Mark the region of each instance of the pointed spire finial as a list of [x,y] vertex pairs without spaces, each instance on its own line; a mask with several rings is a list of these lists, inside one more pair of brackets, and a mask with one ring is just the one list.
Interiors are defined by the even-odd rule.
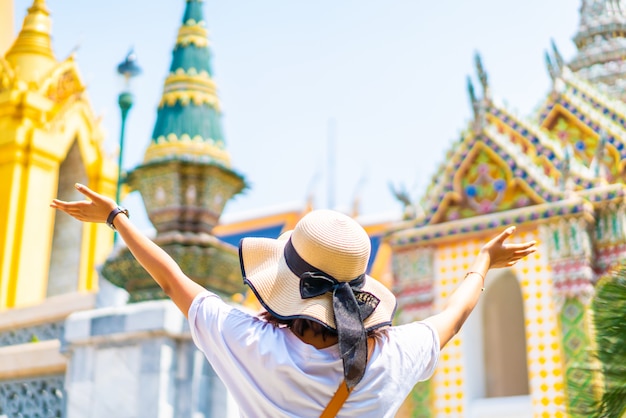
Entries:
[[467,86],[468,92],[470,99],[472,105],[477,101],[475,93],[475,89],[472,82],[471,78],[468,74],[467,79]]
[[546,66],[548,70],[549,75],[553,82],[559,76],[559,72],[554,64],[548,51],[545,51],[545,56],[544,54]]
[[7,53],[7,59],[14,55],[27,53],[44,56],[50,58],[54,58],[51,45],[51,24],[50,13],[46,5],[45,0],[34,0],[33,3],[24,19],[22,27],[14,43]]
[[467,86],[468,92],[470,99],[470,103],[472,107],[474,118],[472,125],[472,127],[475,133],[480,133],[484,127],[485,119],[485,103],[477,98],[475,92],[474,86],[470,76],[467,76]]
[[551,39],[551,45],[555,63],[557,66],[559,71],[562,70],[563,66],[565,65],[564,60],[560,52],[557,47],[555,42],[554,39]]
[[487,99],[491,99],[490,95],[488,81],[488,76],[484,68],[482,63],[482,59],[478,50],[475,54],[475,63],[478,77],[483,88],[484,98]]

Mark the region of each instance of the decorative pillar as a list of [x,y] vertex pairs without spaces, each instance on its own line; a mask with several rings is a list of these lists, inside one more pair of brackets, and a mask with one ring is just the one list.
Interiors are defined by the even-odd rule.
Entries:
[[563,352],[568,413],[573,417],[586,418],[593,410],[593,403],[599,392],[594,374],[598,364],[592,357],[590,348],[594,346],[592,338],[592,324],[589,312],[589,304],[594,292],[593,285],[595,280],[592,241],[590,234],[591,226],[585,218],[569,218],[552,222],[542,227],[542,235],[547,246],[550,265],[552,269],[553,291],[556,308],[559,314]]
[[618,202],[612,202],[596,211],[596,221],[594,231],[594,244],[595,264],[596,278],[604,275],[619,263],[626,257],[626,204]]
[[[433,403],[433,417],[467,417],[467,382],[463,356],[465,340],[463,333],[459,333],[448,343],[441,353],[435,374],[431,379]],[[433,261],[434,278],[433,291],[433,311],[438,313],[442,311],[450,296],[458,287],[476,254],[480,248],[480,243],[476,240],[470,240],[466,238],[457,243],[447,243],[437,247],[436,256]]]
[[[395,320],[396,324],[404,324],[424,319],[432,315],[434,295],[433,291],[434,275],[434,248],[425,247],[423,248],[400,249],[393,253],[392,264],[392,269],[394,273],[393,285],[392,289],[397,298],[398,306]],[[416,418],[433,418],[432,410],[433,406],[433,394],[431,380],[419,382],[414,388],[398,415]]]
[[515,241],[522,242],[534,240],[539,243],[538,251],[528,257],[519,261],[512,269],[515,275],[519,278],[524,307],[529,388],[532,405],[533,417],[564,418],[568,416],[566,412],[566,392],[563,373],[563,358],[559,330],[558,310],[554,301],[554,288],[552,280],[552,275],[546,241],[541,239],[542,235],[540,229],[534,229],[527,232],[523,231],[516,233]]

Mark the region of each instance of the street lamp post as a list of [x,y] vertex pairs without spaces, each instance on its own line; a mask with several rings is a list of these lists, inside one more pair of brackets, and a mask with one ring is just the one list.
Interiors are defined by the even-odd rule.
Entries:
[[[130,90],[130,80],[141,73],[141,69],[136,62],[136,56],[132,48],[128,53],[123,61],[117,67],[117,72],[124,78],[124,88],[118,97],[118,104],[121,111],[121,123],[119,144],[118,167],[118,181],[116,191],[116,201],[119,205],[121,197],[121,190],[124,180],[123,168],[122,170],[125,133],[126,121],[129,112],[133,104],[133,96]],[[114,236],[114,243],[117,238],[117,232]]]

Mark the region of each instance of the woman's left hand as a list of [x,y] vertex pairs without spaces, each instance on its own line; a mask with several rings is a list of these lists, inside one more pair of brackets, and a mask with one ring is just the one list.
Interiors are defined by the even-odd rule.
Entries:
[[489,257],[489,268],[496,268],[509,267],[513,265],[523,258],[535,252],[536,250],[536,241],[532,241],[516,244],[511,244],[505,243],[505,240],[513,234],[516,228],[513,225],[495,237],[482,247],[481,252],[487,254]]
[[60,210],[68,214],[81,221],[86,222],[104,223],[113,209],[117,207],[116,202],[112,199],[101,195],[93,191],[80,183],[76,183],[75,188],[90,200],[67,202],[56,199],[53,200],[50,207]]

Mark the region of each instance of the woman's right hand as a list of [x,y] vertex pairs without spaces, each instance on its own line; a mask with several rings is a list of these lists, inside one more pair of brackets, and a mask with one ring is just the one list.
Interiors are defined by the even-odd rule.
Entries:
[[515,226],[511,226],[495,237],[482,247],[481,253],[488,255],[489,259],[489,268],[499,268],[512,266],[521,259],[535,252],[536,250],[536,240],[518,244],[508,244],[503,242],[513,234],[515,230]]
[[60,210],[72,216],[78,220],[85,222],[104,223],[113,209],[117,207],[116,202],[112,199],[101,195],[93,191],[86,186],[76,182],[75,186],[77,190],[88,198],[89,200],[67,202],[56,199],[53,200],[50,207]]

